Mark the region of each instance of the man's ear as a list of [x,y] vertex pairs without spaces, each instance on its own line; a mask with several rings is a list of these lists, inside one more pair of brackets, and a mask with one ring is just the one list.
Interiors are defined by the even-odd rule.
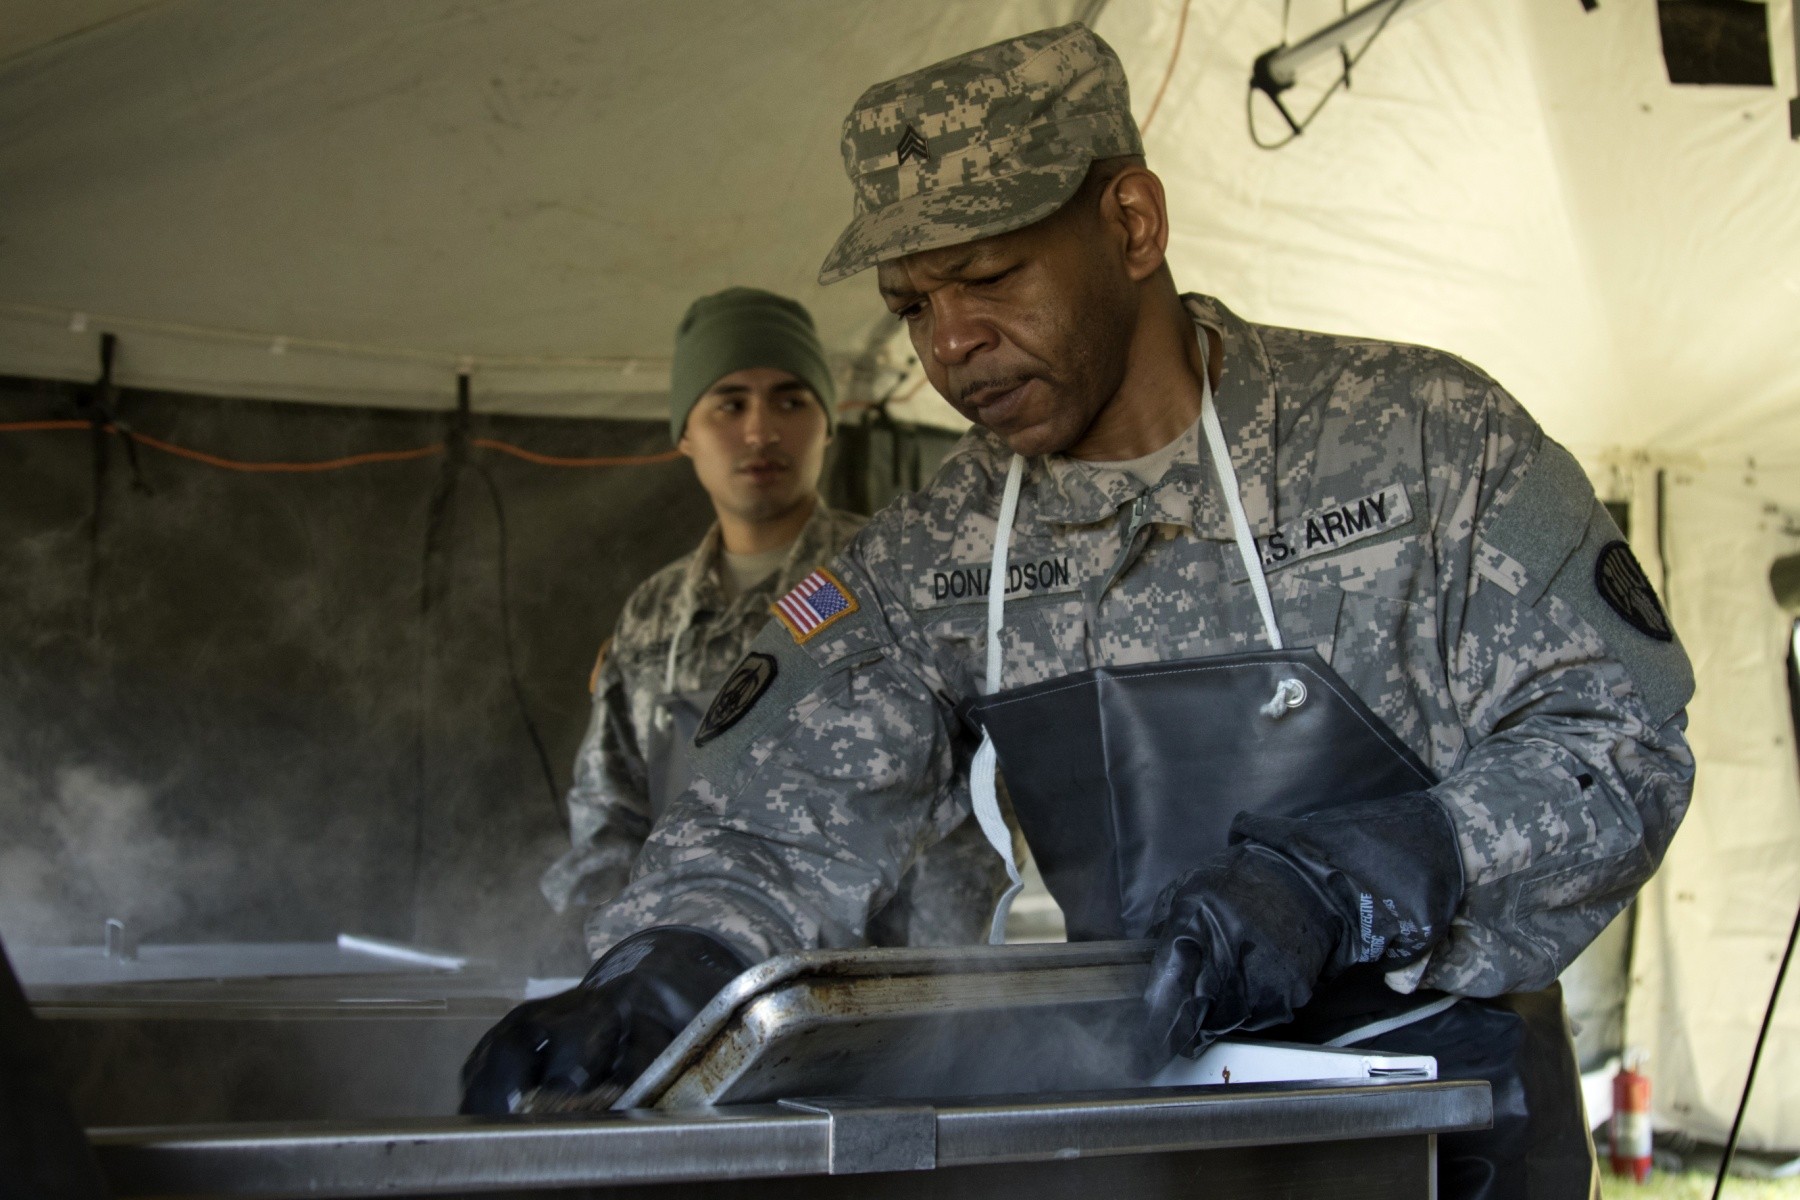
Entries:
[[1165,265],[1169,229],[1165,194],[1159,177],[1145,167],[1129,165],[1108,182],[1102,201],[1104,218],[1114,223],[1123,236],[1125,266],[1133,282],[1139,282],[1154,274]]
[[676,443],[675,449],[682,455],[691,459],[693,458],[693,453],[690,437],[685,423],[681,436]]

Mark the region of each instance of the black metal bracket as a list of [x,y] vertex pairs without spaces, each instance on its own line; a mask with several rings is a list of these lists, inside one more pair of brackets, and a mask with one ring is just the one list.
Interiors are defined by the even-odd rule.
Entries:
[[1277,56],[1289,48],[1284,42],[1259,55],[1253,64],[1251,86],[1254,90],[1262,92],[1274,105],[1296,137],[1304,133],[1303,126],[1297,122],[1280,96],[1293,84],[1280,82],[1272,73],[1270,65]]

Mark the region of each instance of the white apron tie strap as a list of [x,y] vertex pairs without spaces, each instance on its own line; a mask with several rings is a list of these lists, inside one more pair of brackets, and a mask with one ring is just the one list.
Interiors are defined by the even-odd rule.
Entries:
[[[665,662],[663,695],[674,696],[681,641],[691,627],[693,612],[691,608],[679,618],[671,640]],[[672,718],[665,704],[657,703],[653,719],[659,728],[667,729]]]
[[671,639],[665,662],[664,693],[674,694],[681,639],[688,631],[691,621],[691,613],[687,613],[680,618]]

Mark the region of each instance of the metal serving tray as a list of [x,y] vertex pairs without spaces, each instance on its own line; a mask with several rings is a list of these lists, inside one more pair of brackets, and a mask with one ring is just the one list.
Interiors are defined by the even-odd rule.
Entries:
[[803,952],[770,959],[730,982],[612,1107],[621,1109],[651,1107],[667,1110],[779,1101],[803,1095],[877,1095],[888,1101],[1182,1085],[1324,1080],[1434,1079],[1433,1058],[1231,1038],[1214,1044],[1198,1060],[1150,1061],[1142,996],[1154,942],[1145,940],[942,949],[871,949]]
[[858,1094],[894,1099],[1131,1087],[1141,1084],[1142,997],[1153,944],[1151,940],[939,949],[871,949],[800,952],[766,960],[727,985],[615,1103],[616,1108],[653,1107],[667,1109],[773,1101],[797,1095]]

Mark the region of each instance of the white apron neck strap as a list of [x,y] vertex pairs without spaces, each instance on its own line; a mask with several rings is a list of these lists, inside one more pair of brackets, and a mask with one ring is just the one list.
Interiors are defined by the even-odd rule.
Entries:
[[1000,690],[1003,663],[1000,636],[1003,625],[1005,586],[1010,541],[1021,488],[1024,460],[1023,456],[1015,454],[1010,461],[999,512],[991,561],[987,605],[986,672],[984,683],[985,694],[994,694]]
[[[675,695],[680,646],[682,639],[690,628],[692,615],[691,611],[682,616],[676,626],[666,654],[662,693],[665,698]],[[667,703],[659,699],[654,706],[652,720],[659,729],[669,729],[672,717]]]
[[[990,925],[989,944],[1004,944],[1007,915],[1023,884],[1013,847],[1012,835],[1000,811],[996,790],[997,755],[989,734],[985,730],[970,767],[971,798],[974,815],[986,839],[1002,860],[1010,883],[996,905]],[[1003,662],[1000,634],[1003,627],[1008,551],[1022,480],[1024,458],[1016,453],[1010,461],[997,521],[988,587],[985,692],[990,695],[1000,690]]]
[[1229,510],[1237,547],[1257,602],[1270,648],[1280,650],[1283,645],[1261,561],[1240,497],[1235,471],[1216,410],[1209,370],[1203,362],[1202,369],[1203,390],[1201,420],[1217,477]]

